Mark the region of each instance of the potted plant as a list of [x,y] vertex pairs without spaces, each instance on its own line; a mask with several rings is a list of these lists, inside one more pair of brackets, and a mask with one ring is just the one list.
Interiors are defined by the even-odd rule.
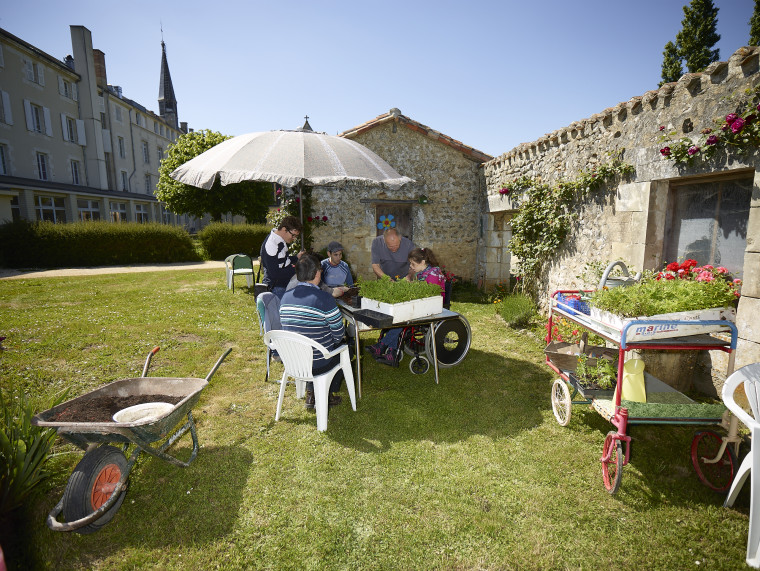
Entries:
[[443,308],[443,299],[440,286],[422,281],[410,281],[404,280],[392,281],[387,275],[377,280],[366,281],[360,280],[358,284],[362,309],[370,309],[393,316],[393,322],[395,323],[436,314],[441,312]]
[[581,353],[578,357],[577,365],[573,376],[579,385],[579,389],[585,397],[593,396],[597,397],[612,396],[616,385],[617,373],[616,365],[614,361],[604,357],[596,359],[590,359],[588,355]]
[[[637,283],[626,287],[606,288],[596,291],[592,296],[591,318],[618,331],[631,321],[645,319],[661,321],[735,320],[735,307],[738,300],[741,280],[733,279],[725,268],[708,265],[699,266],[695,260],[688,259],[681,263],[674,262],[667,265],[664,271],[650,272]],[[665,338],[723,330],[720,325],[707,327],[682,324],[647,326],[642,324],[629,329],[628,341],[634,338]]]

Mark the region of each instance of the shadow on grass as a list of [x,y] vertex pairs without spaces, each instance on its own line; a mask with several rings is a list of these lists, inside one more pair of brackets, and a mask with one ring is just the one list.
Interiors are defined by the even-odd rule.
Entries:
[[542,413],[550,404],[548,396],[550,374],[545,368],[529,362],[471,349],[463,363],[451,368],[440,369],[438,386],[432,368],[425,375],[413,375],[408,368],[409,357],[405,356],[398,368],[391,368],[375,362],[370,358],[363,358],[363,397],[358,403],[356,414],[346,404],[332,410],[328,426],[328,436],[346,446],[366,452],[387,450],[394,442],[417,440],[437,443],[465,441],[472,436],[481,435],[496,439],[511,436],[523,430],[530,429],[542,422]]

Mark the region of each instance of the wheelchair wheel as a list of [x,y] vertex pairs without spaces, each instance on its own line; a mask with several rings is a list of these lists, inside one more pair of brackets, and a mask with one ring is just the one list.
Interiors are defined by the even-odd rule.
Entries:
[[[443,320],[436,329],[435,338],[435,346],[439,367],[446,368],[459,364],[465,357],[470,347],[471,341],[471,329],[467,320],[461,315],[456,319]],[[432,361],[433,357],[432,332],[431,326],[426,333],[426,356]]]
[[425,357],[421,356],[417,356],[416,358],[411,359],[409,364],[409,368],[412,373],[417,375],[424,374],[428,371],[430,366],[430,362]]
[[402,344],[404,353],[412,357],[424,353],[426,349],[425,345],[427,328],[414,327],[404,334],[403,344]]

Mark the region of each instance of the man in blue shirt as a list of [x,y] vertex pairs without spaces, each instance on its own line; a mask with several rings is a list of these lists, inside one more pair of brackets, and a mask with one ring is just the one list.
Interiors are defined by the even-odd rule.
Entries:
[[415,247],[412,241],[405,237],[400,235],[396,228],[386,228],[382,234],[373,239],[371,246],[371,262],[372,270],[379,279],[386,274],[393,280],[402,279],[408,276],[412,279],[412,274],[408,260],[408,255]]
[[260,252],[260,263],[265,272],[262,282],[268,286],[271,292],[281,299],[291,278],[295,273],[294,267],[296,262],[302,255],[303,251],[296,256],[289,255],[288,250],[289,245],[300,235],[302,226],[299,220],[292,216],[286,216],[280,223],[277,229],[273,229],[262,244]]
[[321,261],[322,277],[322,286],[327,286],[334,297],[338,297],[344,293],[354,283],[350,269],[347,263],[342,258],[344,248],[338,241],[331,241],[327,248],[328,258]]
[[[342,316],[332,295],[319,288],[322,273],[319,258],[311,254],[306,254],[299,259],[295,269],[298,282],[295,288],[285,292],[281,300],[280,315],[283,330],[299,333],[316,341],[331,351],[342,344],[345,330]],[[326,359],[314,349],[314,357],[312,372],[316,375],[329,371],[341,361],[337,355],[330,359]],[[330,407],[341,403],[341,397],[336,394],[340,389],[343,378],[342,370],[338,370],[332,380],[328,402]],[[305,407],[314,409],[315,405],[313,383],[307,383]]]

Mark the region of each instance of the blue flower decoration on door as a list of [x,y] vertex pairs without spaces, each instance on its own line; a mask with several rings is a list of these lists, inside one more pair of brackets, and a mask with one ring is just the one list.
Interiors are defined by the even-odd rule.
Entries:
[[388,216],[382,215],[379,218],[380,222],[377,223],[378,229],[382,229],[393,228],[397,225],[392,214],[386,215]]

